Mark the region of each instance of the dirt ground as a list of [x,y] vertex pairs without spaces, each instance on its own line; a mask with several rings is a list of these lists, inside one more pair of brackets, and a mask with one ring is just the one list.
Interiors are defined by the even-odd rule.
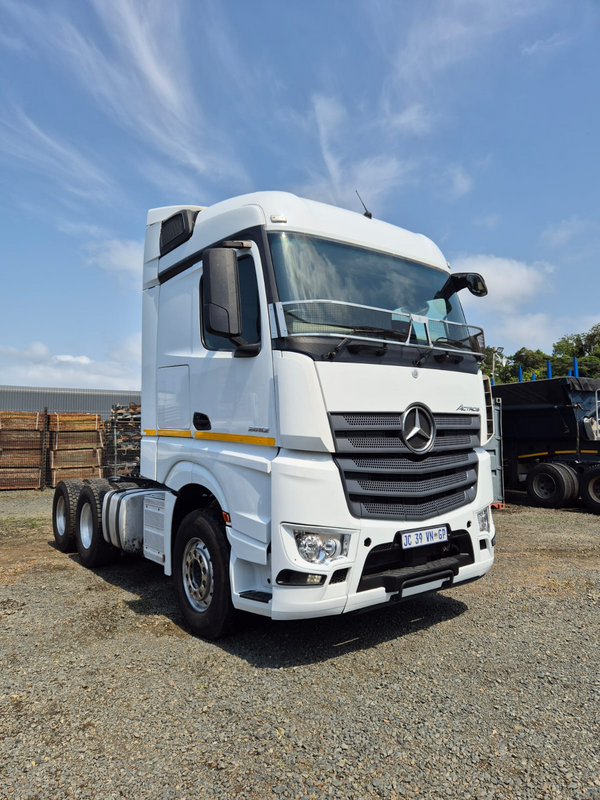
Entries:
[[82,567],[77,556],[61,554],[54,546],[50,519],[52,492],[3,492],[0,501],[0,798],[249,798],[406,798],[600,798],[598,645],[600,586],[600,519],[581,508],[555,511],[529,507],[523,494],[510,495],[506,509],[496,512],[497,542],[495,568],[481,581],[358,616],[283,624],[250,617],[235,637],[212,644],[189,636],[178,610],[170,583],[157,564],[124,556],[112,567],[91,571]]

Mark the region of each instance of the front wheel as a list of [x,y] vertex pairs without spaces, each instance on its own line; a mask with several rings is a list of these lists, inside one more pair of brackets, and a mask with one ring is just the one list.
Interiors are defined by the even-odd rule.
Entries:
[[195,511],[187,515],[181,523],[175,539],[173,572],[175,592],[184,618],[194,634],[209,639],[216,639],[231,631],[235,618],[235,610],[232,605],[229,572],[229,548],[223,523],[217,513],[206,509]]

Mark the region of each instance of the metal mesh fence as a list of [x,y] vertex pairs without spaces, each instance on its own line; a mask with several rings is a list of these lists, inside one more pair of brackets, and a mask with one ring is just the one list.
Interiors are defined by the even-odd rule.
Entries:
[[109,417],[104,419],[102,413],[84,412],[26,412],[0,411],[0,490],[15,489],[42,489],[47,486],[55,487],[62,479],[104,477],[139,473],[141,430],[141,406],[132,402],[127,406],[113,405]]

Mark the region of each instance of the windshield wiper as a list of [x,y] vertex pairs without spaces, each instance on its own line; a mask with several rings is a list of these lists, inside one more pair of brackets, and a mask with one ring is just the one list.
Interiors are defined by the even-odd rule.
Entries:
[[[354,337],[363,334],[375,334],[380,337],[406,343],[406,336],[400,332],[374,326],[358,326],[352,328],[351,335],[346,337],[327,353],[322,355],[322,358],[326,360],[333,360],[341,350],[353,341]],[[375,348],[371,345],[365,342],[353,344],[354,352],[358,352],[362,349],[375,349],[377,355],[383,355],[387,349],[387,344]],[[341,324],[337,324],[336,327],[351,327]]]
[[387,351],[387,343],[384,343],[380,346],[366,342],[357,342],[353,341],[353,337],[346,337],[333,348],[329,351],[321,356],[323,360],[332,360],[348,345],[349,352],[356,354],[362,351],[367,350],[371,351],[378,356],[383,356]]

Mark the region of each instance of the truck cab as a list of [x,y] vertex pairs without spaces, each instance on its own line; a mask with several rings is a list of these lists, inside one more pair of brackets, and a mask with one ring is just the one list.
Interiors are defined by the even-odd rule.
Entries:
[[229,630],[238,609],[282,620],[349,613],[475,580],[490,570],[494,558],[493,491],[489,456],[483,447],[491,432],[480,365],[484,352],[483,331],[467,324],[457,293],[464,288],[481,295],[487,291],[480,275],[452,274],[443,254],[429,238],[362,215],[278,191],[245,195],[209,207],[179,206],[149,211],[144,251],[141,479],[135,489],[114,485],[103,500],[104,540],[122,549],[137,550],[160,564],[172,576],[183,613],[194,633],[213,638]]

